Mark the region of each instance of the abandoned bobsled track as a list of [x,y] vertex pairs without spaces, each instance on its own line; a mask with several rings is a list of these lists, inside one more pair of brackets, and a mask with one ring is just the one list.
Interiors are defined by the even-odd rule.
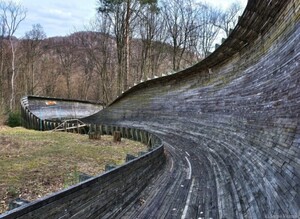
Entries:
[[[153,171],[147,170],[152,176],[154,170],[158,173],[143,191],[128,198],[122,196],[122,200],[131,200],[120,205],[119,200],[115,200],[118,210],[100,217],[127,218],[256,218],[298,218],[300,213],[300,37],[300,0],[250,0],[238,24],[229,37],[214,53],[198,64],[175,74],[140,83],[127,91],[106,108],[92,116],[83,118],[84,122],[140,129],[153,134],[162,141],[158,148],[141,159],[141,167],[137,168],[138,158],[130,171],[125,169],[124,178],[131,178],[127,173],[140,175],[118,185],[123,188],[128,186],[130,192],[136,179],[144,183],[149,179],[140,172],[149,165],[153,165]],[[79,209],[67,210],[72,204],[72,200],[59,210],[68,212],[68,214],[58,213],[61,218],[78,218],[81,212],[91,212],[96,209],[95,213],[88,214],[88,218],[96,218],[109,208],[114,209],[111,204],[101,210],[87,197],[80,204],[73,202]],[[156,162],[164,158],[160,150],[163,144],[166,152],[166,164],[161,168]],[[13,218],[13,214],[17,215],[17,210],[3,217]],[[80,185],[86,189],[91,183],[86,185]],[[18,215],[26,219],[25,213]],[[123,192],[125,196],[132,193]]]
[[75,120],[79,121],[78,120],[96,113],[103,109],[103,104],[88,101],[84,101],[69,99],[53,98],[49,97],[31,96],[26,96],[21,99],[21,103],[22,125],[27,128],[31,129],[42,130],[52,130],[60,125],[66,124],[66,129],[70,128],[75,127]]

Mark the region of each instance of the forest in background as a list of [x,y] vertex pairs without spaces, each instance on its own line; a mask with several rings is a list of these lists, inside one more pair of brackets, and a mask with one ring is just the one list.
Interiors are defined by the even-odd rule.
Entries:
[[206,3],[197,3],[193,0],[98,0],[98,6],[95,19],[90,23],[85,31],[75,32],[68,36],[47,38],[45,32],[40,24],[35,24],[22,38],[18,39],[14,35],[19,26],[26,17],[27,10],[14,1],[7,2],[0,0],[0,114],[5,114],[18,110],[20,98],[26,95],[36,95],[97,101],[108,104],[122,92],[140,81],[170,72],[175,72],[192,65],[209,55],[213,48],[216,40],[221,36],[228,37],[231,30],[235,25],[241,12],[241,6],[235,2],[226,10],[215,8]]

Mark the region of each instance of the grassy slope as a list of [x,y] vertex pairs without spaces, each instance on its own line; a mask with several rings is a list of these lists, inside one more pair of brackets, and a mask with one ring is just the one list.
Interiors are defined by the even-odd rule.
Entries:
[[9,201],[14,198],[19,197],[29,200],[33,200],[47,194],[64,188],[77,182],[74,178],[79,172],[83,172],[92,175],[100,174],[104,169],[106,164],[122,164],[127,153],[136,154],[141,151],[146,151],[146,146],[138,142],[123,139],[119,145],[112,142],[112,136],[102,136],[102,140],[90,140],[87,136],[68,133],[48,132],[40,132],[18,128],[11,128],[0,126],[0,213],[5,210]]

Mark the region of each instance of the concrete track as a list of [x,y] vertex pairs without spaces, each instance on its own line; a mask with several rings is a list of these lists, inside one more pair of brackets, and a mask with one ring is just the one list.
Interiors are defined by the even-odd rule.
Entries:
[[137,127],[154,133],[161,138],[166,146],[167,164],[165,168],[141,195],[138,200],[123,211],[118,217],[123,218],[238,218],[298,218],[300,213],[300,51],[299,0],[282,1],[278,0],[250,1],[238,25],[230,36],[218,50],[205,60],[190,68],[173,75],[141,83],[126,92],[109,106],[97,114],[85,119],[86,122]]
[[89,116],[98,112],[103,109],[103,105],[87,101],[83,101],[66,99],[53,98],[45,97],[31,96],[27,96],[22,99],[22,103],[26,105],[25,107],[38,118],[44,120],[48,120],[59,121],[68,119],[72,118],[73,119],[80,119]]

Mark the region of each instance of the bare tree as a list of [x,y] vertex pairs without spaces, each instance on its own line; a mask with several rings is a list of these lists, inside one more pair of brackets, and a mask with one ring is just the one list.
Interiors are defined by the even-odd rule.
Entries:
[[75,37],[77,38],[79,50],[78,55],[80,57],[77,62],[80,66],[80,73],[79,73],[81,81],[81,85],[79,86],[78,87],[77,98],[87,100],[91,86],[93,79],[94,81],[93,75],[95,67],[94,60],[93,60],[89,58],[89,50],[93,48],[93,44],[91,41],[94,37],[92,32],[77,32],[79,33],[75,33]]
[[11,1],[7,2],[0,2],[0,5],[1,15],[6,31],[6,33],[10,43],[12,56],[11,65],[12,70],[11,81],[11,91],[10,106],[10,110],[12,110],[14,105],[15,93],[15,80],[16,76],[15,61],[15,53],[16,53],[13,36],[18,28],[20,23],[26,18],[26,9],[24,9],[21,5]]
[[214,25],[224,31],[226,37],[228,37],[230,33],[230,30],[234,28],[238,20],[238,15],[241,11],[242,8],[240,4],[241,3],[235,2],[229,6],[227,10],[223,11],[220,12],[220,16],[214,21]]
[[219,9],[217,9],[207,4],[199,4],[197,10],[197,19],[199,23],[200,21],[201,27],[202,28],[199,28],[198,36],[197,36],[199,41],[198,43],[198,47],[204,57],[208,56],[212,48],[212,46],[217,37],[219,32],[219,28],[218,28],[214,25],[219,18],[220,14],[220,13]]
[[37,85],[35,77],[36,73],[35,74],[37,66],[36,63],[40,58],[41,57],[43,52],[40,46],[42,42],[42,40],[46,38],[46,35],[44,31],[42,26],[39,24],[34,24],[31,30],[25,33],[25,38],[23,39],[21,44],[23,49],[24,63],[25,61],[25,68],[26,68],[24,72],[26,75],[25,79],[26,83],[26,93],[29,94],[33,95],[35,90],[35,88]]
[[187,0],[169,0],[163,2],[163,6],[162,10],[169,38],[173,49],[172,60],[173,66],[173,70],[176,71],[181,67],[181,63],[183,56],[187,49],[189,44],[190,36],[199,26],[195,23],[196,19],[196,14],[193,9],[193,5],[191,0],[185,1]]
[[113,29],[111,30],[115,37],[116,42],[117,60],[117,85],[118,89],[117,93],[120,94],[122,90],[127,86],[127,78],[128,72],[125,73],[126,47],[130,48],[126,44],[128,36],[129,38],[129,30],[125,29],[130,27],[129,24],[125,24],[125,21],[129,16],[126,15],[127,9],[127,0],[121,1],[115,1],[99,0],[99,6],[98,11],[106,16],[104,18],[109,18],[112,25]]
[[97,42],[94,46],[90,46],[87,53],[90,61],[91,59],[95,65],[95,69],[97,80],[97,85],[95,91],[97,99],[101,99],[107,105],[118,93],[119,89],[119,85],[115,82],[119,75],[118,72],[119,68],[117,66],[117,73],[115,73],[115,63],[118,63],[119,59],[118,54],[115,54],[115,42],[114,38],[110,34],[110,27],[112,26],[112,22],[110,18],[105,14],[101,14],[103,15],[98,16],[93,25],[95,31],[96,29],[96,33],[97,39],[93,41]]
[[140,58],[137,58],[137,62],[139,62],[140,72],[136,78],[136,81],[140,81],[142,79],[153,76],[153,68],[150,67],[153,65],[154,45],[155,40],[158,36],[162,30],[162,18],[159,13],[159,8],[155,5],[148,5],[143,8],[141,12],[137,21],[138,23],[137,25],[139,30],[137,34],[141,37],[142,45],[141,49],[141,53],[138,53]]
[[1,92],[1,97],[0,95],[1,101],[1,108],[6,111],[9,107],[9,103],[11,95],[11,58],[12,56],[9,42],[7,38],[3,37],[2,39],[1,37],[1,65],[0,70]]
[[[4,105],[3,100],[4,102],[3,89],[4,83],[3,85],[4,77],[4,68],[5,50],[5,42],[4,38],[6,34],[6,30],[4,21],[3,16],[0,16],[0,38],[1,36],[0,43],[0,90],[1,106],[3,107]],[[3,7],[3,3],[1,2],[0,1],[0,5],[1,9]]]
[[37,74],[36,79],[39,83],[38,82],[39,86],[35,91],[38,95],[49,96],[53,96],[57,95],[56,89],[60,89],[60,88],[58,81],[60,74],[59,70],[53,66],[57,66],[57,58],[53,56],[45,56],[41,61],[41,70],[40,74]]
[[58,55],[60,64],[60,72],[65,78],[67,90],[67,97],[70,98],[72,94],[71,80],[72,72],[74,65],[78,59],[78,57],[76,53],[77,44],[76,43],[76,38],[72,36],[67,37],[69,38],[64,38],[56,48],[56,51]]
[[128,88],[128,78],[130,75],[130,42],[132,35],[134,31],[133,23],[137,18],[140,12],[142,7],[149,4],[156,4],[158,0],[99,0],[99,4],[98,13],[105,13],[110,19],[113,26],[113,32],[116,39],[117,48],[118,72],[117,82],[118,86],[118,94],[121,93],[121,88],[126,89]]

